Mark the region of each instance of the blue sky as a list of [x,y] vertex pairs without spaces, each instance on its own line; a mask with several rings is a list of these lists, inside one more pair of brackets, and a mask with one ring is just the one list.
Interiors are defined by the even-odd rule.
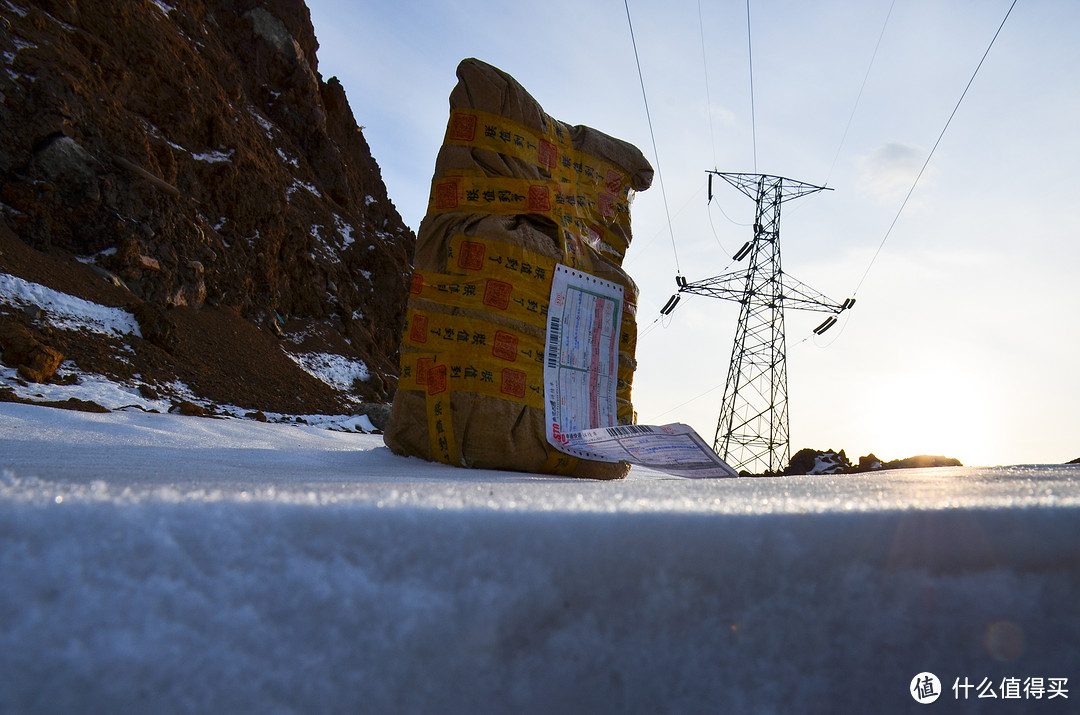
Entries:
[[[969,465],[1065,461],[1080,456],[1080,382],[1074,372],[1080,348],[1077,180],[1080,46],[1080,3],[1051,0],[1019,1],[874,264],[873,256],[1012,0],[851,0],[814,2],[751,0],[754,97],[752,117],[745,1],[629,2],[656,142],[652,145],[624,2],[491,3],[475,0],[342,3],[310,0],[322,77],[339,76],[399,211],[414,230],[422,218],[459,60],[475,56],[512,74],[556,119],[591,126],[635,144],[662,169],[667,208],[658,182],[634,201],[634,241],[624,266],[641,287],[639,325],[648,327],[674,290],[677,270],[692,281],[718,274],[750,234],[754,204],[737,192],[718,190],[714,204],[706,205],[706,169],[776,174],[834,188],[784,205],[781,235],[785,271],[838,301],[857,290],[858,305],[822,338],[810,334],[821,315],[788,311],[787,330],[792,452],[802,447],[846,449],[852,459],[872,451],[885,460],[923,453],[952,455]],[[693,296],[639,342],[634,400],[641,423],[687,422],[712,441],[738,313],[736,304]]]

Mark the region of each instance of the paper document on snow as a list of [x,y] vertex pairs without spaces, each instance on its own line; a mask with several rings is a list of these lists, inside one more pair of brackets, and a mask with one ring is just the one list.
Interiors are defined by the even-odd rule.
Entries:
[[623,461],[677,475],[691,477],[737,477],[737,473],[715,454],[693,429],[683,424],[656,426],[618,424],[616,401],[619,339],[624,298],[621,286],[560,264],[555,269],[548,313],[548,325],[544,372],[547,440],[560,451],[580,458],[609,462]]

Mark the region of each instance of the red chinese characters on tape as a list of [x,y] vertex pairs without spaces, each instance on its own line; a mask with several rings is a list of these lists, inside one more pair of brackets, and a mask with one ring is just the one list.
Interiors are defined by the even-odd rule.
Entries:
[[[606,219],[613,219],[616,215],[616,199],[615,195],[607,192],[600,192],[598,195],[598,207],[601,216]],[[598,234],[601,232],[594,230]]]
[[466,270],[477,271],[483,269],[483,262],[486,248],[483,243],[472,241],[463,241],[460,245],[457,264],[459,268]]
[[475,140],[478,121],[477,115],[459,112],[455,112],[451,116],[447,132],[447,137],[449,141],[470,142]]
[[422,344],[427,342],[428,334],[428,317],[422,314],[416,313],[411,318],[409,335],[411,340],[416,343]]
[[426,379],[427,395],[433,395],[441,394],[447,390],[447,366],[444,364],[432,366],[427,372]]
[[624,180],[624,176],[620,173],[612,169],[608,169],[606,173],[605,182],[606,190],[617,195],[622,189]]
[[448,180],[437,183],[435,187],[435,208],[440,211],[451,210],[458,207],[460,193],[459,189],[460,183],[458,180]]
[[518,398],[524,398],[527,387],[527,377],[525,372],[518,370],[508,368],[501,371],[501,392],[507,395]]
[[416,361],[416,376],[415,378],[417,385],[424,386],[428,385],[428,377],[434,365],[434,358],[430,357],[419,357]]
[[502,310],[506,310],[509,306],[513,289],[513,284],[501,280],[489,279],[485,285],[483,300],[484,305]]
[[530,212],[544,213],[551,211],[551,196],[549,188],[544,185],[534,184],[529,186],[527,201],[527,207]]
[[500,330],[496,330],[494,338],[494,344],[492,350],[492,356],[511,362],[517,360],[519,339],[515,334]]
[[537,160],[539,165],[547,168],[552,171],[557,167],[559,158],[559,152],[558,148],[555,144],[544,139],[540,139],[538,143],[538,155]]

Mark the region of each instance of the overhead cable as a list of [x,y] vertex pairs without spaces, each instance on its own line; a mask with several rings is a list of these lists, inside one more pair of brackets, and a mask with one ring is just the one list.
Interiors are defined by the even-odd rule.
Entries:
[[1017,0],[1013,0],[1002,21],[976,67],[944,126],[901,204],[897,212],[869,263],[853,294],[857,294],[896,224],[900,216],[937,148],[940,143],[985,60],[996,41],[1008,18],[1016,4]]
[[701,40],[702,55],[706,97],[706,112],[708,119],[710,140],[711,138],[714,169],[717,165],[717,158],[715,134],[713,126],[712,111],[708,74],[705,42],[702,17],[701,0],[698,0],[699,32]]
[[855,114],[863,94],[864,90],[883,38],[892,12],[895,5],[895,0],[892,0],[889,10],[887,14],[857,96],[832,163],[830,167],[825,181],[823,185],[827,186],[846,140]]
[[754,173],[757,173],[757,156],[756,133],[756,119],[753,74],[753,60],[752,47],[751,24],[750,0],[747,0],[746,4],[747,10],[747,34],[749,65],[751,110],[753,149],[753,159]]
[[669,209],[659,159],[658,151],[646,94],[645,86],[629,8],[628,0],[623,0],[626,11],[639,79],[641,86],[643,98],[653,149],[656,172],[661,191],[677,271],[681,273]]

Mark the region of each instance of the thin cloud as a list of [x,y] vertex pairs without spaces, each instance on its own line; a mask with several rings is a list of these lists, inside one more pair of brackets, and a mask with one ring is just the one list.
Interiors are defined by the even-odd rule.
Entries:
[[[916,180],[928,153],[926,149],[915,145],[898,142],[890,142],[858,158],[860,177],[860,191],[882,201],[893,202],[903,198]],[[928,167],[920,180],[920,184],[925,185],[932,177],[932,167]]]

